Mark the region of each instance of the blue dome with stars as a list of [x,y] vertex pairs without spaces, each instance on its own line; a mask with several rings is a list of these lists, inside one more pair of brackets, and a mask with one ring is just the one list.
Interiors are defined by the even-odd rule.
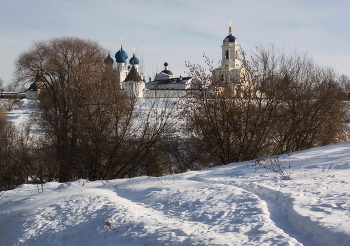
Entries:
[[138,65],[139,63],[139,59],[135,57],[135,54],[133,54],[133,56],[129,61],[130,64],[133,64]]
[[115,57],[117,63],[126,63],[126,60],[128,57],[127,53],[122,49],[122,46],[118,52],[116,52]]

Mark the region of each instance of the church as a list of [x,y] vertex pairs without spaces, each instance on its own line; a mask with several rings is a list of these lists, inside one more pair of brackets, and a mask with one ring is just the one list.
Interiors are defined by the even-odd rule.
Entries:
[[[147,83],[144,74],[139,71],[140,60],[136,56],[134,51],[132,57],[128,60],[128,56],[127,52],[123,50],[122,43],[119,50],[115,53],[114,60],[109,53],[104,61],[105,69],[115,74],[116,82],[121,90],[123,90],[130,96],[138,98],[157,98],[161,97],[178,98],[186,97],[190,95],[191,90],[197,90],[197,85],[195,79],[190,77],[175,76],[169,69],[169,63],[165,61],[163,70],[156,74],[153,80],[150,77]],[[248,81],[244,78],[246,73],[245,69],[241,67],[239,56],[240,48],[237,38],[232,35],[231,21],[230,23],[228,35],[224,38],[221,46],[222,54],[221,65],[212,71],[212,85],[217,86],[231,86],[234,90],[237,97],[242,97],[242,93],[249,85]],[[37,79],[26,92],[27,98],[34,99],[37,92],[37,86],[32,86],[38,83]]]
[[[113,69],[116,74],[118,79],[117,83],[120,83],[121,89],[125,90],[128,94],[140,98],[165,97],[186,97],[189,91],[196,89],[196,84],[194,78],[190,77],[175,76],[169,69],[169,63],[165,61],[163,70],[156,74],[156,75],[153,81],[150,77],[148,82],[146,82],[143,74],[138,72],[139,59],[135,57],[135,52],[129,62],[128,67],[126,63],[128,57],[127,53],[123,50],[121,46],[119,51],[115,55],[115,64]],[[245,69],[241,67],[239,56],[240,50],[240,46],[236,37],[233,36],[231,22],[230,23],[228,35],[224,38],[221,46],[222,52],[221,66],[213,70],[212,75],[212,83],[216,86],[229,86],[233,87],[237,97],[241,97],[244,90],[249,85],[245,78]],[[109,54],[105,61],[105,65],[113,66],[114,62]],[[133,76],[128,76],[130,74]]]
[[246,69],[241,67],[241,64],[239,56],[240,54],[240,46],[238,42],[237,38],[232,35],[231,21],[230,24],[228,36],[223,39],[222,49],[222,53],[221,66],[217,68],[212,71],[212,81],[213,85],[218,86],[230,86],[233,90],[236,97],[243,97],[244,92],[250,88],[249,82],[247,77],[247,73]]
[[153,81],[150,77],[147,83],[144,74],[139,71],[139,60],[133,52],[133,55],[127,63],[128,55],[123,49],[121,45],[119,50],[115,53],[115,63],[112,57],[108,54],[104,61],[106,69],[110,71],[116,75],[116,83],[118,83],[121,89],[125,91],[129,96],[133,96],[137,98],[169,97],[186,97],[187,91],[193,88],[193,77],[181,77],[183,76],[176,77],[169,69],[169,65],[167,61],[165,61],[163,70],[156,74]]

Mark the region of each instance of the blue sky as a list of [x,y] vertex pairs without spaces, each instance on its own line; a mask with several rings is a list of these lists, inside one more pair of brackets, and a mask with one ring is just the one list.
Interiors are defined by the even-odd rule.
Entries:
[[171,71],[176,75],[186,75],[185,61],[202,64],[204,52],[216,65],[221,57],[221,43],[228,33],[229,21],[232,21],[233,34],[238,40],[243,49],[248,52],[258,45],[267,46],[272,43],[290,53],[296,50],[301,53],[306,51],[319,65],[332,67],[341,74],[350,75],[350,1],[344,0],[243,0],[175,0],[171,1],[151,0],[134,0],[130,1],[112,0],[0,0],[0,77],[8,84],[13,78],[14,64],[20,53],[27,51],[35,41],[40,41],[63,36],[77,37],[96,41],[114,54],[119,48],[121,37],[123,41],[123,48],[131,58],[134,47],[137,56],[142,62],[146,77],[152,77],[162,69],[166,57]]

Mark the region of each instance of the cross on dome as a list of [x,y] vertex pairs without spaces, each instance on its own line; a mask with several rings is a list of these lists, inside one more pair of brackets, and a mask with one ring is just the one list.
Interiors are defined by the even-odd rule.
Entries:
[[229,31],[228,35],[223,41],[224,45],[226,43],[233,43],[237,40],[236,39],[232,34],[232,21],[229,21],[230,26],[229,27]]
[[123,50],[122,45],[122,39],[120,39],[121,43],[120,46],[120,50],[115,54],[116,62],[119,63],[126,63],[126,60],[128,57],[127,53]]

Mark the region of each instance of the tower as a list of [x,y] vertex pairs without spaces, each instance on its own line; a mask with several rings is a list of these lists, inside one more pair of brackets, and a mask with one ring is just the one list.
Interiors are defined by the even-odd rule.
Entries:
[[222,55],[221,66],[231,68],[240,68],[239,54],[239,50],[240,46],[239,47],[238,41],[232,34],[232,28],[231,23],[233,22],[230,22],[229,33],[227,37],[223,40],[222,49]]
[[136,69],[135,65],[132,65],[130,71],[123,82],[123,88],[129,97],[138,98],[142,98],[143,96],[143,91],[145,88],[145,82],[143,81],[142,80],[139,74]]
[[240,46],[238,42],[237,38],[232,35],[232,25],[231,27],[232,22],[230,22],[229,31],[228,35],[224,38],[221,46],[222,52],[221,66],[213,70],[212,76],[213,84],[216,85],[237,85],[241,83],[241,80],[243,71],[239,58],[239,54]]
[[126,60],[128,57],[127,53],[123,50],[122,45],[121,43],[120,48],[120,49],[117,53],[116,51],[115,57],[117,65],[117,70],[120,71],[126,70]]
[[121,42],[120,49],[115,55],[116,63],[116,68],[115,72],[117,75],[117,79],[120,84],[124,81],[129,71],[128,70],[126,66],[126,60],[128,57],[127,53],[123,50],[122,45],[122,43]]

